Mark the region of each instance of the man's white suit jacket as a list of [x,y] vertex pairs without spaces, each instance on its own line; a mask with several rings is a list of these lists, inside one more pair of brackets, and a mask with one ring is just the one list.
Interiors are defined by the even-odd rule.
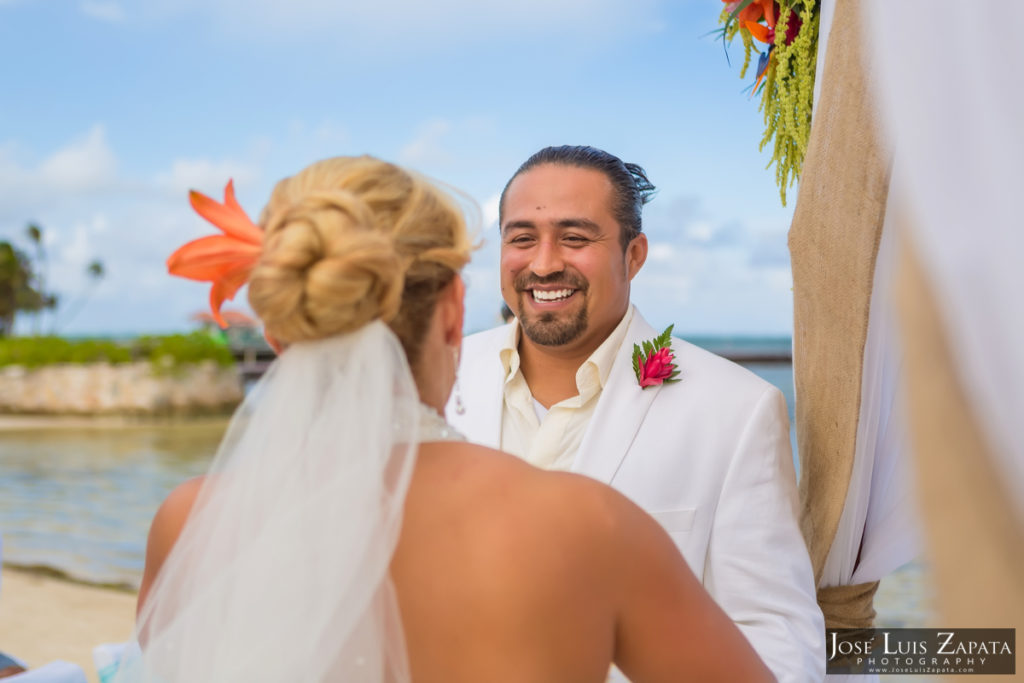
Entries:
[[[632,368],[632,347],[659,334],[635,311],[623,345],[614,363],[571,469],[613,486],[656,518],[671,536],[694,572],[719,605],[729,614],[780,681],[806,682],[823,680],[825,663],[823,615],[817,605],[810,560],[797,523],[797,496],[785,401],[778,389],[737,365],[675,337],[671,344],[681,382],[641,389]],[[507,325],[465,338],[458,383],[466,413],[458,415],[450,402],[446,417],[472,442],[500,449],[504,371],[498,352],[510,333]]]

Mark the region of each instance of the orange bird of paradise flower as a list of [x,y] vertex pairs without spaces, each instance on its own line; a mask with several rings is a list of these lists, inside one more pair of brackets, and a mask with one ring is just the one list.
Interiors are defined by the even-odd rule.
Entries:
[[[774,28],[776,24],[775,0],[753,0],[740,11],[739,11],[736,17],[740,25],[744,25],[748,22],[757,22],[764,18],[766,23],[770,28]],[[723,0],[723,2],[729,3],[731,10],[740,5],[740,2],[730,2],[730,0]]]
[[[775,0],[753,0],[737,13],[735,18],[742,27],[748,22],[759,22],[763,17],[770,28],[774,28],[776,24],[776,19]],[[731,13],[742,4],[741,0],[723,0],[727,4],[727,8]]]
[[196,191],[189,191],[190,203],[197,213],[224,233],[223,235],[211,235],[191,241],[176,250],[167,260],[167,267],[170,274],[193,280],[211,282],[210,304],[214,319],[223,328],[228,327],[220,309],[225,300],[231,300],[246,282],[261,253],[263,240],[263,231],[250,220],[236,200],[232,181],[228,180],[224,202],[220,203]]
[[[775,0],[753,0],[737,12],[735,18],[742,27],[746,28],[755,39],[769,46],[768,52],[763,54],[759,62],[756,79],[751,91],[751,97],[757,90],[758,86],[767,73],[770,55],[774,46],[774,37],[777,21]],[[727,9],[734,11],[742,4],[742,0],[722,0],[728,4]],[[792,27],[787,33],[787,45],[791,40],[788,34],[792,31]],[[763,18],[766,25],[759,23]]]

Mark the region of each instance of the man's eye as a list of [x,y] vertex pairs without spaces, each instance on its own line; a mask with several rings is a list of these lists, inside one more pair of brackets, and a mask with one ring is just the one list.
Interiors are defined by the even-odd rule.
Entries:
[[564,239],[568,242],[579,244],[585,243],[589,241],[586,237],[579,235],[567,235]]
[[510,244],[525,244],[531,242],[533,238],[523,235],[525,236],[519,236],[511,238],[509,241]]

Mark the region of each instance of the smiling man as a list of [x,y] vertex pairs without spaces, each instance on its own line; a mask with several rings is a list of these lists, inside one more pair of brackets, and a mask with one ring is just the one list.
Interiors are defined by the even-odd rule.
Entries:
[[614,486],[644,508],[667,529],[695,574],[742,631],[781,681],[817,681],[824,676],[824,626],[816,600],[810,561],[797,522],[797,500],[786,409],[782,393],[747,370],[677,338],[670,343],[680,382],[641,388],[633,369],[632,348],[659,335],[630,303],[630,283],[647,259],[647,240],[642,231],[641,209],[655,189],[641,168],[593,147],[544,148],[525,162],[506,185],[500,203],[502,297],[517,317],[510,324],[465,338],[460,373],[461,397],[449,404],[448,419],[471,440],[512,452],[540,467],[580,472]]

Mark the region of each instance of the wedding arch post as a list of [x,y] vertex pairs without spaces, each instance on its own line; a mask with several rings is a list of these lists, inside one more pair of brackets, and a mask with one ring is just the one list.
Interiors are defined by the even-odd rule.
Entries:
[[[853,0],[833,2],[818,96],[789,239],[794,285],[794,371],[797,439],[800,462],[801,526],[810,552],[827,628],[873,626],[874,612],[872,605],[877,579],[850,585],[862,539],[866,509],[856,511],[860,528],[853,530],[853,553],[845,552],[846,576],[836,576],[822,586],[826,566],[845,513],[848,521],[854,511],[848,505],[856,493],[866,508],[865,487],[870,488],[870,469],[859,468],[861,476],[852,490],[865,385],[865,353],[868,343],[876,267],[886,213],[891,161],[881,141],[871,70],[865,60],[858,3]],[[862,458],[873,458],[873,444],[859,443]]]

